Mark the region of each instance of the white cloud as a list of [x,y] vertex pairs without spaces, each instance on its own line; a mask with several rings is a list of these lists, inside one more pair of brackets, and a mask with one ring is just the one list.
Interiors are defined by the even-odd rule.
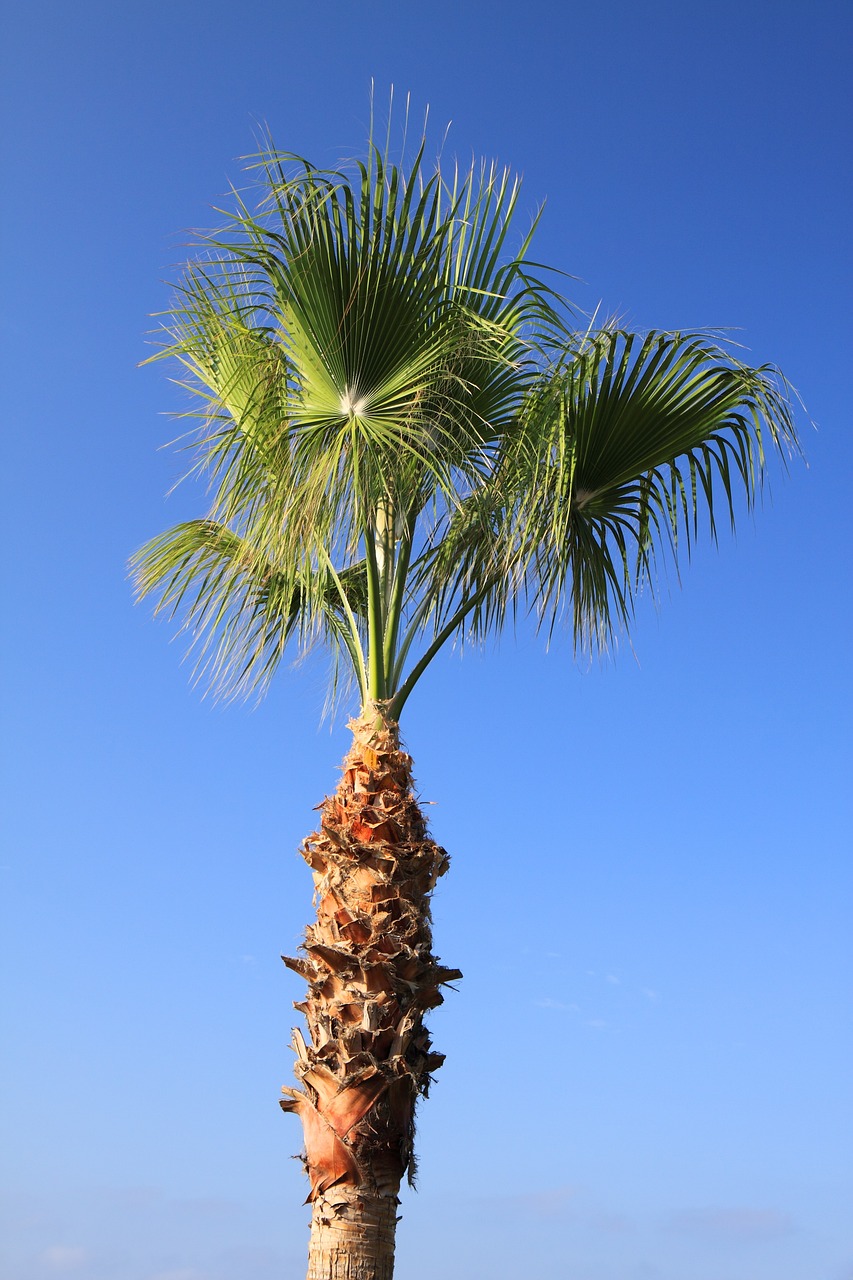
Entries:
[[61,1272],[73,1270],[80,1267],[87,1259],[88,1255],[86,1250],[80,1247],[59,1244],[48,1247],[40,1256],[40,1260],[53,1270]]
[[568,1011],[578,1011],[578,1005],[571,1003],[565,1003],[550,997],[544,997],[535,1001],[536,1006],[541,1008]]
[[536,1217],[564,1217],[569,1211],[569,1206],[578,1194],[577,1189],[571,1186],[564,1186],[536,1192],[523,1194],[516,1197],[511,1197],[511,1201],[516,1204],[526,1212]]
[[150,1277],[149,1280],[209,1280],[209,1273],[200,1271],[194,1268],[179,1268],[160,1271]]
[[772,1210],[739,1207],[685,1210],[675,1213],[669,1221],[670,1229],[681,1233],[721,1240],[760,1240],[787,1235],[793,1230],[792,1220],[788,1214]]
[[624,1236],[634,1233],[636,1229],[634,1222],[625,1213],[603,1212],[593,1215],[591,1221],[596,1229],[609,1235]]

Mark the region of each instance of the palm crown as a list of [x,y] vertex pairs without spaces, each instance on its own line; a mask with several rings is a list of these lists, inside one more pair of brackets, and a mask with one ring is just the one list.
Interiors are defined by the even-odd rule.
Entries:
[[612,325],[576,333],[569,308],[528,257],[531,233],[509,253],[519,182],[491,166],[427,172],[423,145],[405,168],[371,144],[367,161],[348,173],[323,171],[300,159],[270,150],[256,158],[266,197],[256,213],[240,200],[227,230],[208,239],[206,257],[188,269],[170,317],[164,355],[178,357],[202,406],[197,466],[211,478],[212,505],[207,518],[183,523],[149,542],[134,558],[139,592],[159,595],[158,609],[182,615],[195,634],[215,682],[234,693],[264,686],[283,654],[323,639],[355,677],[363,708],[378,707],[394,722],[421,673],[446,640],[497,631],[520,604],[548,629],[568,610],[577,645],[602,647],[629,618],[636,589],[653,571],[657,552],[688,549],[704,513],[713,536],[719,506],[733,522],[738,501],[751,502],[762,479],[766,449],[797,444],[785,384],[773,367],[747,368],[708,334],[629,334]]

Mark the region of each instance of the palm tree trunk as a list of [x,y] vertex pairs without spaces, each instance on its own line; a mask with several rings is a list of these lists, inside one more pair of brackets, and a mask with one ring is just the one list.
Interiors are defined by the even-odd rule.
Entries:
[[318,906],[316,922],[305,931],[304,958],[283,957],[287,965],[309,981],[308,998],[294,1006],[305,1014],[311,1041],[294,1031],[299,1089],[284,1087],[283,1110],[296,1112],[302,1121],[313,1214],[308,1280],[392,1280],[398,1187],[406,1171],[411,1179],[415,1105],[445,1056],[432,1051],[423,1015],[443,1001],[439,986],[462,976],[459,971],[441,967],[431,950],[429,898],[437,880],[448,868],[448,855],[429,838],[413,789],[410,757],[400,749],[398,727],[377,712],[351,724],[353,739],[336,792],[322,804],[320,828],[304,842],[301,852],[312,869]]
[[393,1280],[397,1197],[370,1195],[350,1186],[339,1185],[319,1195],[313,1204],[307,1280]]

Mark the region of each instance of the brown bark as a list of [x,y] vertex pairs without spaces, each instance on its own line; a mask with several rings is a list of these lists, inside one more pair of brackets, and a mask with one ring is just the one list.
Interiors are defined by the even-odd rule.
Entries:
[[306,1015],[310,1039],[295,1031],[297,1090],[285,1086],[282,1107],[301,1116],[313,1214],[308,1280],[391,1280],[397,1195],[404,1172],[411,1174],[415,1106],[444,1057],[433,1051],[423,1015],[443,1001],[439,986],[462,976],[459,971],[441,967],[431,950],[429,898],[437,880],[448,868],[447,854],[429,838],[413,789],[410,757],[400,749],[397,726],[376,714],[351,724],[353,741],[338,788],[322,803],[320,829],[304,842],[301,853],[312,868],[318,907],[316,923],[306,930],[302,958],[283,957],[287,965],[309,981],[308,998],[294,1006]]
[[309,1251],[307,1280],[393,1280],[397,1197],[372,1196],[345,1184],[339,1184],[315,1198],[312,1207],[312,1224]]

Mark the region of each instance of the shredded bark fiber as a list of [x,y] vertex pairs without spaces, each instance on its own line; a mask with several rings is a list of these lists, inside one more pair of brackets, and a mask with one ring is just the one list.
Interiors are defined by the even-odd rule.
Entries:
[[331,1189],[361,1189],[355,1199],[395,1199],[404,1173],[411,1167],[415,1103],[427,1092],[432,1074],[445,1058],[433,1050],[423,1019],[426,1012],[442,1003],[441,985],[462,977],[458,970],[442,967],[432,953],[429,898],[438,878],[448,869],[448,854],[430,839],[414,793],[410,758],[401,748],[396,724],[372,716],[352,723],[353,739],[336,792],[322,803],[320,829],[307,838],[300,851],[313,871],[318,919],[306,931],[302,957],[283,957],[286,965],[309,981],[308,997],[294,1006],[305,1014],[311,1041],[295,1030],[296,1076],[302,1088],[284,1088],[283,1110],[298,1113],[303,1125],[306,1167],[317,1227],[353,1210],[353,1195],[331,1194]]

